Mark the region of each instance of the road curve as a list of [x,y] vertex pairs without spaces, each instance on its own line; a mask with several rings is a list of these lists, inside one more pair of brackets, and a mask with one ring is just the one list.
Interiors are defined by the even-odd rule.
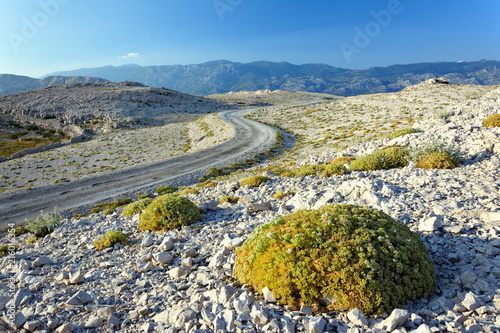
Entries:
[[164,183],[173,178],[201,170],[216,164],[236,158],[250,151],[257,150],[263,146],[269,144],[275,137],[275,133],[272,127],[241,117],[241,115],[255,109],[227,111],[219,113],[220,117],[232,125],[235,129],[235,137],[221,144],[208,149],[176,157],[157,163],[118,171],[111,174],[83,178],[69,183],[59,184],[36,189],[26,192],[16,192],[11,195],[0,198],[0,228],[11,223],[19,224],[27,218],[32,219],[40,215],[40,209],[50,213],[56,206],[60,212],[66,212],[79,207],[87,207],[106,200],[113,197],[129,195],[142,188],[154,186]]

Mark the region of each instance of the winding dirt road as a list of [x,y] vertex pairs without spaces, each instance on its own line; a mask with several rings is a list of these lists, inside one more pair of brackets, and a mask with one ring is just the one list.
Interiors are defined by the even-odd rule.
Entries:
[[68,183],[49,186],[0,198],[0,228],[10,223],[20,224],[26,218],[31,219],[36,218],[42,209],[46,212],[52,212],[55,206],[62,213],[81,207],[87,207],[106,200],[113,197],[130,195],[141,189],[166,183],[170,179],[189,174],[226,161],[233,160],[246,153],[258,149],[274,140],[275,136],[274,129],[266,125],[241,117],[241,115],[254,109],[227,111],[218,113],[223,119],[235,127],[235,137],[220,145],[201,151],[177,157],[153,164],[124,170],[109,174],[82,179]]

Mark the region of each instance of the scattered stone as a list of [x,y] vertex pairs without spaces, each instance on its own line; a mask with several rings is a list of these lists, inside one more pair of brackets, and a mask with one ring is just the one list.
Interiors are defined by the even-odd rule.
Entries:
[[69,278],[69,283],[72,284],[79,284],[84,282],[85,280],[85,279],[82,272],[80,271],[76,271],[78,272],[70,273]]
[[383,321],[380,323],[375,325],[375,328],[384,329],[390,332],[394,331],[397,327],[403,324],[409,317],[409,313],[407,310],[399,309],[394,309],[391,313],[391,315]]
[[153,235],[148,233],[149,234],[146,234],[142,240],[141,245],[144,247],[149,247],[153,245],[154,241]]
[[273,295],[270,289],[267,286],[262,289],[262,292],[266,301],[267,302],[272,303],[276,303],[277,301]]
[[305,305],[302,305],[299,311],[301,313],[305,315],[309,315],[309,316],[313,314],[311,308]]
[[311,317],[307,324],[307,332],[310,333],[319,333],[323,332],[324,329],[326,324],[326,320],[321,316],[316,316],[312,318]]
[[467,308],[467,309],[471,311],[475,310],[481,306],[483,304],[482,303],[478,297],[471,292],[468,292],[465,296],[464,300],[462,302],[463,306]]
[[179,278],[185,275],[186,275],[186,271],[184,268],[180,267],[176,267],[170,270],[169,269],[169,273],[170,277],[174,279]]
[[354,309],[348,312],[347,316],[350,321],[354,324],[358,326],[366,326],[369,324],[368,323],[363,313],[357,308]]
[[37,267],[41,267],[46,265],[50,265],[52,264],[52,260],[48,257],[47,256],[43,256],[38,258],[33,262],[33,265]]

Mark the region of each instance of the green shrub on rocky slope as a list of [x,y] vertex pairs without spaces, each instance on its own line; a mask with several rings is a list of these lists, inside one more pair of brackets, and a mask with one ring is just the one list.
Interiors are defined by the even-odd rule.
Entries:
[[387,136],[388,139],[392,139],[409,134],[421,132],[419,130],[412,128],[403,128],[393,132],[388,135]]
[[269,178],[264,176],[258,175],[252,175],[254,176],[250,176],[242,180],[240,184],[241,187],[245,187],[247,185],[250,187],[259,187],[261,184],[270,180]]
[[145,198],[129,204],[123,209],[122,216],[127,217],[133,216],[133,215],[137,213],[141,213],[143,211],[152,203],[153,199],[149,198]]
[[416,233],[384,213],[369,208],[352,205],[327,205],[318,210],[303,210],[273,220],[261,226],[252,233],[242,247],[237,250],[233,275],[243,283],[249,284],[259,291],[267,286],[280,303],[298,309],[302,304],[306,304],[316,311],[348,310],[357,307],[367,314],[387,312],[402,305],[409,300],[424,297],[435,288],[435,269],[424,245]]
[[406,166],[408,162],[407,159],[408,152],[406,147],[392,146],[394,147],[388,147],[384,149],[379,150],[367,155],[359,157],[350,164],[349,170],[356,171],[360,171],[377,170],[399,168]]
[[416,164],[417,168],[434,169],[452,169],[460,165],[459,158],[461,153],[452,145],[436,140],[435,140],[421,147],[416,147],[410,150],[408,155],[408,159]]
[[113,247],[112,246],[117,243],[120,243],[124,245],[126,244],[128,240],[128,236],[121,232],[117,231],[106,231],[105,235],[94,241],[94,245],[99,252],[105,248]]
[[155,198],[149,206],[140,215],[138,227],[143,231],[147,230],[152,231],[166,231],[183,226],[187,226],[193,224],[201,219],[200,210],[198,207],[185,197],[181,197],[175,194],[167,194]]
[[486,127],[500,127],[500,114],[494,114],[487,117],[483,120],[483,126]]

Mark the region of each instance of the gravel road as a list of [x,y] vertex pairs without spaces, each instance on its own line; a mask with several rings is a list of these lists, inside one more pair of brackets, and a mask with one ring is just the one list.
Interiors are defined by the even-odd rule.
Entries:
[[275,137],[274,129],[270,127],[240,116],[255,109],[248,109],[244,110],[219,112],[219,116],[233,126],[235,130],[235,136],[230,140],[209,149],[173,158],[149,165],[120,171],[105,175],[85,178],[66,184],[60,184],[43,187],[24,193],[15,193],[2,199],[0,205],[0,227],[12,223],[20,224],[25,218],[32,219],[39,215],[41,209],[49,213],[55,206],[62,213],[75,209],[85,207],[120,196],[125,196],[133,194],[140,190],[149,189],[172,180],[178,185],[187,185],[195,180],[192,174],[198,174],[209,167],[221,164],[226,164],[241,158],[248,152],[260,150],[272,143]]

